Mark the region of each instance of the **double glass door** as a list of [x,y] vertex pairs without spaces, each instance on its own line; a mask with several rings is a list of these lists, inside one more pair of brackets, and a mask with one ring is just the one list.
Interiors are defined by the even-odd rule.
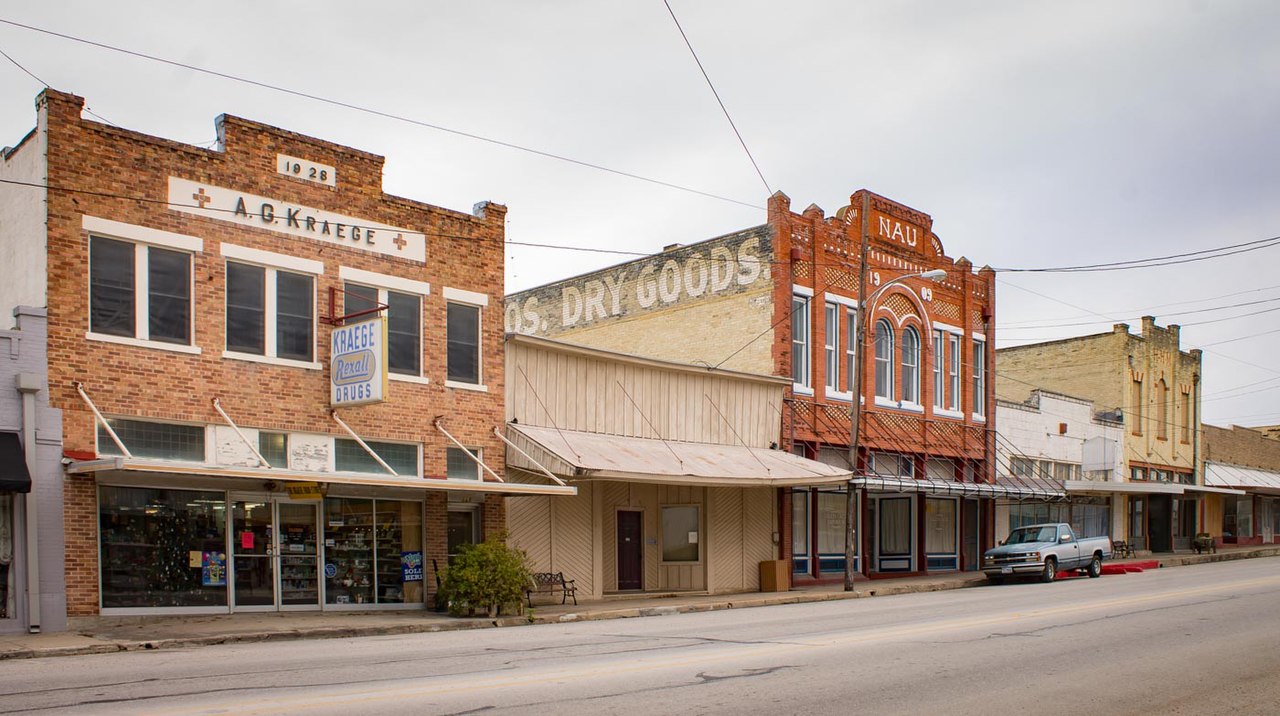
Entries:
[[318,563],[319,505],[314,502],[297,502],[278,500],[233,500],[232,515],[232,561],[234,598],[233,602],[235,611],[263,611],[320,608],[320,600]]

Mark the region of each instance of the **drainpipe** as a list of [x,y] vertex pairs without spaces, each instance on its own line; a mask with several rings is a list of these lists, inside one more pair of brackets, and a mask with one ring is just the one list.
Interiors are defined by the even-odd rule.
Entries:
[[32,489],[25,497],[25,531],[28,628],[30,633],[40,633],[41,616],[40,565],[38,550],[38,521],[37,492],[40,481],[37,465],[36,426],[36,395],[43,387],[44,380],[39,376],[29,373],[22,373],[16,376],[16,387],[22,398],[22,421],[24,456],[28,471],[32,478]]

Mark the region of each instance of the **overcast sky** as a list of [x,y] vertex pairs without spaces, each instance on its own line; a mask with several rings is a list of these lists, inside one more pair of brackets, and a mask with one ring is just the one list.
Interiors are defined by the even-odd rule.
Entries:
[[[772,189],[787,193],[797,211],[814,202],[831,214],[864,187],[929,213],[949,255],[1000,268],[1079,265],[1188,252],[1280,236],[1280,3],[1269,0],[1050,2],[670,2]],[[2,25],[0,48],[46,83],[85,96],[89,109],[117,125],[181,141],[208,144],[220,112],[243,116],[387,156],[385,188],[392,193],[463,211],[484,198],[509,206],[507,240],[648,252],[764,223],[767,191],[736,140],[661,0],[597,2],[415,3],[235,2],[206,3],[66,2],[7,4],[0,17],[564,156],[734,199],[759,208],[694,194]],[[1100,332],[1150,312],[1164,323],[1183,323],[1183,348],[1205,347],[1204,420],[1216,424],[1280,424],[1280,246],[1210,261],[1105,274],[1001,274],[997,315],[1000,345]],[[513,245],[506,261],[508,293],[614,263],[626,257]],[[35,124],[32,101],[42,85],[0,57],[0,144],[14,144]]]

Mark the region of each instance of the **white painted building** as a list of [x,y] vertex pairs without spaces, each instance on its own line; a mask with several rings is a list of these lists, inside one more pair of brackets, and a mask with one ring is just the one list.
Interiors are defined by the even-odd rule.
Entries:
[[1001,500],[997,502],[995,524],[997,537],[1005,535],[1011,527],[1045,521],[1071,522],[1078,531],[1092,536],[1096,534],[1123,535],[1123,515],[1114,505],[1114,496],[1129,484],[1123,480],[1122,456],[1118,448],[1123,438],[1123,422],[1098,415],[1090,401],[1036,389],[1025,403],[997,400],[997,473],[1014,478],[1038,478],[1062,484],[1066,500]]

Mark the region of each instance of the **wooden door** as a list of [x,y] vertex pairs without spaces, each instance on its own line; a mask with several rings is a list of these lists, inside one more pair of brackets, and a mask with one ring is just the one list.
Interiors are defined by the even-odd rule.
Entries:
[[617,512],[617,590],[622,591],[643,589],[643,513],[639,511],[626,510]]

